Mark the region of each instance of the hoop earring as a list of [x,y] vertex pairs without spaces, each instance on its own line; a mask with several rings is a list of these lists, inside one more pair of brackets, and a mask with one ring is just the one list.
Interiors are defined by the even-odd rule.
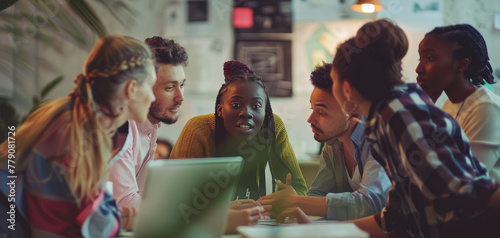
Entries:
[[356,109],[358,105],[357,103],[354,103],[350,101],[345,101],[343,104],[343,105],[342,109],[344,113],[348,114],[352,114]]

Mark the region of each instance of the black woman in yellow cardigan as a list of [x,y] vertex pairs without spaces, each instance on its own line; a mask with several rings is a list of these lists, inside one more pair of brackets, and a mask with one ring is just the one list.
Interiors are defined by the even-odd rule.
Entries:
[[[282,120],[277,115],[272,113],[269,97],[260,77],[256,76],[244,63],[237,61],[229,61],[224,64],[225,82],[219,91],[216,102],[215,113],[196,116],[190,119],[183,129],[170,155],[170,159],[219,157],[230,156],[242,156],[245,162],[236,193],[235,198],[242,199],[248,198],[256,200],[261,197],[266,195],[265,168],[269,165],[273,179],[285,181],[288,173],[292,175],[292,185],[298,194],[306,195],[307,189],[306,184],[297,162]],[[276,190],[274,181],[273,184],[273,191]]]

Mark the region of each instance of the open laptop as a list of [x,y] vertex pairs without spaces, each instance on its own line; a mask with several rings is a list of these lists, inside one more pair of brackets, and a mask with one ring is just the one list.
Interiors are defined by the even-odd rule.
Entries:
[[134,226],[134,237],[221,237],[224,231],[231,199],[233,198],[242,167],[243,159],[238,157],[185,159],[151,161],[147,166],[147,175],[141,202]]

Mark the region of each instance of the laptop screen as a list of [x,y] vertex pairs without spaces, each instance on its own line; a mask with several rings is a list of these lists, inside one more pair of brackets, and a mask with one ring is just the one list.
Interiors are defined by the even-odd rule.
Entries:
[[238,157],[185,159],[167,160],[157,160],[149,162],[147,166],[147,176],[141,202],[134,226],[134,237],[220,237],[223,233],[227,219],[230,202],[234,195],[242,167],[243,159]]

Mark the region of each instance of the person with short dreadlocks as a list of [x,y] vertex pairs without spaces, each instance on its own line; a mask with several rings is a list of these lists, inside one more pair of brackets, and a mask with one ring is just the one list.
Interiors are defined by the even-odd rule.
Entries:
[[420,62],[416,69],[418,83],[435,102],[443,90],[449,96],[442,109],[457,120],[469,139],[473,151],[478,160],[485,165],[490,176],[500,183],[500,120],[500,97],[481,85],[495,83],[493,77],[486,44],[480,33],[473,27],[467,24],[461,24],[442,27],[437,27],[427,34],[419,46]]
[[216,102],[215,114],[200,115],[189,120],[183,129],[171,153],[171,159],[237,156],[242,156],[245,161],[235,197],[240,199],[247,198],[256,200],[266,194],[265,166],[270,165],[270,170],[273,178],[285,181],[288,173],[292,175],[292,185],[298,194],[303,195],[307,192],[306,184],[299,167],[282,121],[277,115],[273,114],[268,94],[260,77],[256,76],[245,64],[239,61],[229,61],[224,64],[225,82],[219,91]]

